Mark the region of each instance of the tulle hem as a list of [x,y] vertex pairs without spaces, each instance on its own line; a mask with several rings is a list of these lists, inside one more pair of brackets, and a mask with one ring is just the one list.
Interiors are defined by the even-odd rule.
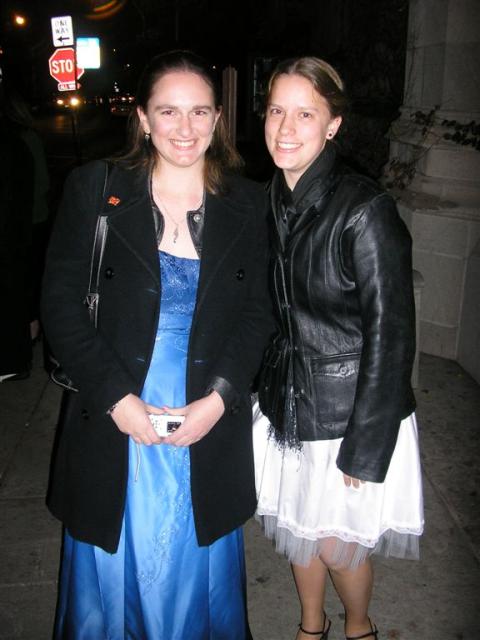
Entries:
[[387,557],[392,557],[415,560],[419,560],[419,538],[423,532],[423,527],[416,529],[388,528],[375,540],[361,539],[348,531],[324,530],[309,538],[304,536],[304,532],[299,531],[283,522],[279,523],[276,515],[260,514],[256,513],[256,518],[260,523],[267,538],[273,540],[277,552],[286,556],[291,563],[303,566],[308,566],[313,558],[323,558],[329,566],[354,570],[372,554],[377,554]]

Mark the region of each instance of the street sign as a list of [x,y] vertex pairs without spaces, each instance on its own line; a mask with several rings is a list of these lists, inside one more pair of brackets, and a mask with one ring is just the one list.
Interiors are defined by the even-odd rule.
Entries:
[[100,41],[98,37],[78,37],[76,41],[77,61],[78,65],[85,69],[97,69],[101,67],[100,52]]
[[71,16],[62,16],[60,17],[55,17],[51,18],[51,22],[53,41],[55,47],[73,46],[74,42],[73,25]]
[[49,59],[49,68],[50,74],[58,83],[58,90],[62,91],[75,90],[79,85],[75,82],[84,74],[84,69],[77,66],[77,72],[75,78],[75,53],[73,48],[69,47],[56,49]]
[[58,83],[57,87],[58,91],[72,91],[77,90],[81,88],[81,83],[77,82],[75,87],[75,82],[68,82],[66,83]]

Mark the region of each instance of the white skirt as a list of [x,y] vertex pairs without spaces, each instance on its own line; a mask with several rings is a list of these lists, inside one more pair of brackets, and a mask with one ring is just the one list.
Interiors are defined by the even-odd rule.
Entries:
[[396,445],[384,483],[365,482],[357,489],[345,486],[342,473],[335,464],[342,438],[322,441],[303,442],[300,451],[278,445],[270,434],[270,424],[255,402],[253,409],[253,432],[256,484],[258,501],[257,514],[267,536],[275,541],[277,551],[285,555],[295,564],[308,566],[313,557],[322,557],[329,566],[355,568],[372,553],[398,557],[419,559],[419,539],[424,526],[422,486],[416,418],[414,413],[402,421]]

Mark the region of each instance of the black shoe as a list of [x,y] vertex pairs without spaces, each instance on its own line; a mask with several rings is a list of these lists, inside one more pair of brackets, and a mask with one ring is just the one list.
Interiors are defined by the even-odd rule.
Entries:
[[299,630],[308,635],[314,636],[318,636],[318,640],[328,640],[329,633],[331,625],[331,621],[324,615],[324,625],[323,630],[319,631],[309,631],[303,628],[301,624],[298,625]]
[[377,640],[378,636],[378,630],[375,624],[371,622],[370,618],[369,617],[369,622],[371,629],[372,630],[368,632],[361,635],[355,636],[346,636],[346,640],[360,640],[365,638],[369,638],[371,637]]

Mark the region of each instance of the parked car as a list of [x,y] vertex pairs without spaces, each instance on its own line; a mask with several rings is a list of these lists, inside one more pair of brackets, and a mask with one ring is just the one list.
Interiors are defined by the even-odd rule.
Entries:
[[128,116],[134,107],[135,100],[134,96],[128,93],[120,94],[121,93],[113,95],[109,99],[110,107],[110,111],[113,115],[124,116]]
[[79,95],[75,94],[65,93],[65,95],[60,95],[56,96],[53,100],[54,108],[61,110],[71,108],[78,108],[85,104],[86,102],[85,98]]

